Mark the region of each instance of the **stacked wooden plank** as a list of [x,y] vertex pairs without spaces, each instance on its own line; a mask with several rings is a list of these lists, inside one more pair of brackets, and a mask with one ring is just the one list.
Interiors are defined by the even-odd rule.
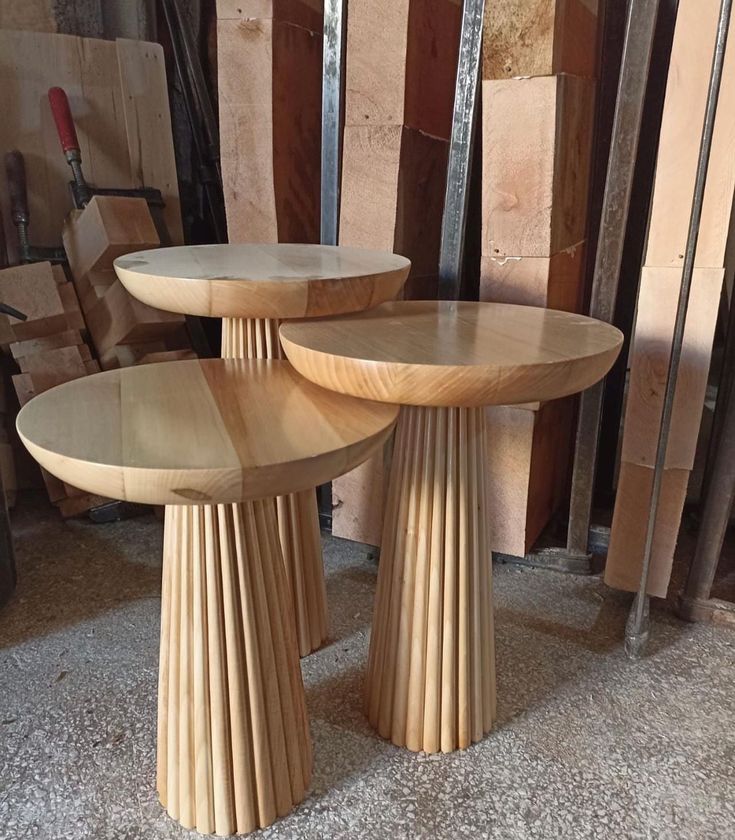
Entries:
[[[621,466],[605,578],[607,584],[630,591],[638,590],[651,492],[656,449],[693,193],[697,162],[720,0],[680,0],[665,98],[645,264],[642,273],[630,361],[630,376],[622,446]],[[648,594],[665,598],[701,420],[713,339],[724,274],[725,257],[735,185],[735,168],[732,150],[735,143],[735,46],[731,27],[716,121],[691,293],[652,554]]]
[[[21,407],[33,397],[55,386],[100,370],[85,340],[85,327],[73,285],[68,281],[62,268],[43,262],[0,270],[0,299],[27,315],[27,321],[20,321],[5,315],[0,315],[2,340],[9,340],[9,349],[21,372],[11,378]],[[44,471],[43,476],[50,498],[64,516],[74,516],[101,502],[100,498],[63,483]]]
[[322,3],[318,0],[294,0],[288,3],[271,0],[217,0],[218,89],[222,172],[230,242],[319,242],[322,43]]
[[[108,41],[36,32],[15,32],[0,30],[0,104],[3,116],[0,122],[0,150],[20,149],[25,158],[33,241],[46,244],[60,244],[60,231],[72,204],[68,184],[71,175],[60,146],[47,98],[48,87],[58,85],[67,90],[81,148],[87,181],[98,187],[127,187],[148,186],[160,189],[167,204],[163,214],[172,245],[183,243],[183,236],[163,52],[161,45],[129,40]],[[0,179],[0,199],[11,263],[18,262],[4,179]]]
[[[346,58],[346,87],[340,227],[340,244],[399,252],[412,260],[412,271],[405,290],[406,298],[430,298],[436,295],[441,225],[459,43],[461,8],[458,0],[363,0],[348,7]],[[379,545],[387,475],[387,458],[378,457],[333,482],[333,534],[374,545]]]
[[83,210],[70,215],[63,232],[64,245],[84,316],[102,368],[108,369],[149,361],[152,355],[157,361],[191,357],[183,315],[157,310],[138,301],[127,292],[115,275],[112,261],[121,255],[158,246],[159,239],[148,205],[143,197],[95,196]]
[[[534,305],[579,312],[583,297],[585,237],[596,80],[597,0],[488,0],[485,14],[482,95],[483,103],[482,140],[483,146],[481,300]],[[575,403],[573,398],[541,404],[488,408],[491,534],[492,550],[521,557],[528,551],[565,495],[572,447]]]

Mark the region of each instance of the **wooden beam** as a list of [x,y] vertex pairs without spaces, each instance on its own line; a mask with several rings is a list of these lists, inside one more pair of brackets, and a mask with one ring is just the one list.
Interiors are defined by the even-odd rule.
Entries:
[[502,79],[518,77],[545,76],[563,73],[592,77],[596,71],[596,53],[598,0],[487,0],[483,34],[483,79]]
[[482,194],[483,216],[482,254],[487,257],[548,257],[582,242],[585,236],[595,90],[595,80],[563,75],[483,82],[483,171]]
[[[384,249],[400,253],[412,260],[412,270],[403,294],[408,298],[436,297],[440,239],[459,42],[461,10],[458,0],[363,0],[348,6],[345,118],[341,191],[340,244]],[[386,456],[376,456],[357,470],[333,481],[333,534],[378,546],[388,471]]]
[[250,1],[238,3],[217,2],[219,120],[223,184],[230,242],[319,242],[322,42],[320,4],[312,2],[271,3]]
[[[720,4],[718,0],[680,0],[663,111],[646,258],[642,275],[632,347],[630,381],[622,445],[622,462],[605,575],[609,585],[625,589],[638,589],[656,447],[659,434],[666,374],[670,354],[708,85]],[[735,140],[735,48],[728,44],[704,200],[704,205],[667,454],[663,494],[655,525],[649,594],[664,597],[668,586],[676,541],[698,438],[724,271],[724,264],[735,186],[732,147]]]

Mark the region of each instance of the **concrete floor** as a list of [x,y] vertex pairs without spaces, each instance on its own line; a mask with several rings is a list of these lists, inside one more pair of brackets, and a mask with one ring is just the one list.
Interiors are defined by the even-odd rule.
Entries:
[[[302,661],[315,748],[315,771],[311,795],[293,814],[257,836],[272,838],[659,838],[708,840],[735,838],[735,633],[722,627],[684,625],[663,609],[655,613],[650,656],[636,665],[627,661],[621,647],[628,600],[605,589],[600,580],[500,566],[495,568],[499,721],[495,732],[469,750],[448,756],[414,755],[381,740],[369,728],[361,712],[361,688],[377,567],[361,546],[327,538],[325,548],[332,635],[327,647]],[[13,516],[20,581],[14,600],[0,612],[0,838],[127,840],[196,837],[169,820],[157,803],[154,787],[156,682],[160,583],[161,523],[152,516],[100,527],[81,520],[63,524],[42,502],[25,500]]]

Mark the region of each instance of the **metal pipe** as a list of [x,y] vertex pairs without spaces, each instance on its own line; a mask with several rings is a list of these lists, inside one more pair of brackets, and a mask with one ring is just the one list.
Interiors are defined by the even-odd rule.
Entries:
[[479,71],[482,54],[482,30],[485,0],[465,0],[463,6],[457,75],[448,161],[445,197],[442,221],[439,266],[439,298],[447,300],[457,300],[460,293],[470,175],[479,80]]
[[324,0],[323,46],[322,119],[321,172],[321,211],[320,240],[322,244],[334,245],[338,244],[338,236],[340,201],[341,150],[342,106],[342,77],[344,48],[345,0]]
[[[590,315],[606,322],[612,322],[617,296],[627,221],[658,10],[660,0],[632,0],[629,4],[608,167],[594,270]],[[574,460],[567,546],[567,554],[584,557],[587,553],[604,386],[601,382],[581,394]]]
[[721,0],[717,32],[700,146],[680,291],[673,334],[654,469],[651,496],[639,590],[636,595],[626,627],[625,650],[631,658],[639,658],[645,647],[649,633],[649,601],[647,590],[656,520],[664,469],[688,305],[701,220],[704,194],[712,144],[717,105],[721,84],[732,5],[732,0]]

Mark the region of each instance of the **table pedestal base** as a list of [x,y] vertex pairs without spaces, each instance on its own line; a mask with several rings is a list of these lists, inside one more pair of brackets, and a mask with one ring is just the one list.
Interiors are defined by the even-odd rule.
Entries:
[[[282,550],[293,602],[297,639],[300,655],[305,656],[322,645],[328,634],[328,619],[318,512],[315,489],[277,498],[278,519]],[[222,356],[232,358],[284,358],[278,334],[278,321],[274,319],[223,318]]]
[[274,503],[269,500],[234,505],[166,507],[159,690],[157,785],[162,805],[182,825],[203,833],[232,834],[267,826],[303,799],[310,781],[312,758],[305,703],[288,590],[281,558]]
[[366,711],[370,722],[382,736],[414,751],[445,752],[466,747],[491,730],[495,713],[494,637],[492,607],[491,556],[487,536],[485,409],[403,407],[398,420],[384,526],[366,685]]

